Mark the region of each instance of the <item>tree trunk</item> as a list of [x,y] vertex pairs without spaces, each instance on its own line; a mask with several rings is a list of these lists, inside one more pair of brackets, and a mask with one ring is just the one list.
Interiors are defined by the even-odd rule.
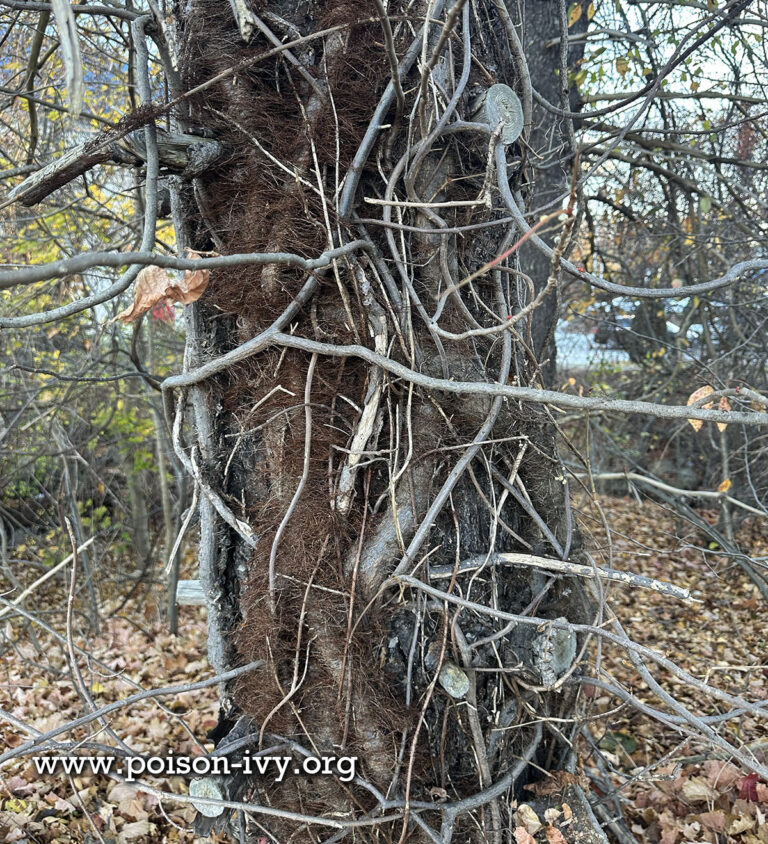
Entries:
[[[572,717],[576,693],[566,680],[580,642],[560,623],[590,621],[588,601],[573,578],[557,578],[497,554],[511,552],[578,561],[578,538],[572,526],[550,413],[539,406],[481,394],[455,394],[449,382],[542,385],[553,378],[557,280],[551,261],[528,244],[491,268],[481,268],[517,243],[522,232],[506,220],[516,200],[535,210],[533,222],[568,198],[571,150],[564,121],[529,103],[525,56],[534,88],[557,108],[570,107],[559,47],[544,44],[561,36],[559,4],[537,0],[506,6],[499,0],[420,4],[383,4],[278,2],[226,5],[190,0],[177,13],[183,82],[189,89],[242,62],[242,68],[192,98],[180,129],[205,126],[231,151],[228,158],[177,191],[176,214],[187,244],[204,251],[289,253],[310,258],[343,246],[336,258],[308,271],[284,260],[214,272],[207,295],[190,311],[187,367],[192,370],[239,348],[236,361],[189,387],[195,436],[176,445],[202,489],[200,576],[209,604],[209,657],[218,672],[260,658],[264,666],[223,689],[218,742],[251,731],[256,745],[288,747],[293,755],[357,756],[357,778],[290,776],[280,783],[242,777],[221,782],[222,795],[279,810],[255,820],[280,840],[342,840],[341,824],[359,823],[349,840],[511,841],[510,798],[529,799],[522,786],[572,762],[567,740],[573,731],[545,720]],[[520,93],[527,121],[521,140],[510,142],[480,108],[488,88],[501,82]],[[331,30],[257,62],[272,45]],[[395,55],[402,84],[390,83]]]

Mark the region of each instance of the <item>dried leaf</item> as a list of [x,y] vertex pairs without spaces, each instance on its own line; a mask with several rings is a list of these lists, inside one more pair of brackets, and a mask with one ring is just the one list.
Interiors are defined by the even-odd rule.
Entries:
[[[731,411],[731,406],[726,396],[722,396],[720,400],[717,408],[721,411]],[[717,423],[718,428],[722,433],[727,427],[727,423]]]
[[21,797],[29,796],[30,794],[34,793],[35,789],[33,785],[29,784],[23,777],[16,775],[8,779],[5,784],[7,788],[14,796]]
[[729,835],[734,836],[751,829],[755,827],[755,819],[745,815],[735,816],[737,815],[730,815],[727,822],[726,831]]
[[595,14],[595,7],[594,2],[590,2],[587,8],[587,16],[588,20],[592,20]]
[[516,844],[536,844],[536,842],[532,835],[522,826],[515,827],[514,834]]
[[559,830],[552,826],[547,826],[545,830],[546,837],[549,844],[567,844],[567,841]]
[[[714,392],[714,388],[709,385],[705,385],[692,393],[689,397],[687,402],[687,406],[690,406]],[[689,422],[695,431],[699,431],[703,425],[703,421],[694,419],[688,419]],[[702,405],[706,409],[712,409],[712,402]]]
[[530,805],[524,803],[519,806],[515,815],[515,820],[517,824],[523,827],[530,835],[535,835],[543,826],[536,812]]
[[682,824],[681,831],[685,839],[689,841],[695,841],[699,838],[699,834],[701,830],[701,824],[697,821],[693,821],[691,822]]
[[716,793],[702,777],[693,777],[682,783],[681,793],[684,799],[693,803],[713,800],[717,797]]
[[722,493],[727,492],[730,488],[732,484],[730,478],[726,478],[717,488],[717,492]]
[[745,800],[751,802],[758,802],[757,788],[758,774],[754,773],[751,773],[740,779],[738,783],[739,791],[739,799]]
[[714,811],[712,812],[701,813],[699,816],[699,821],[703,826],[716,832],[724,832],[726,819],[724,811]]
[[570,785],[585,785],[579,775],[565,771],[553,771],[543,780],[535,783],[524,785],[525,789],[532,792],[538,797],[548,796],[561,793]]
[[629,68],[629,60],[625,57],[618,57],[615,62],[615,66],[618,73],[624,78]]
[[726,791],[732,786],[740,780],[743,775],[733,764],[724,761],[712,760],[708,760],[703,763],[703,768],[710,786],[721,791]]
[[165,269],[155,266],[147,266],[139,272],[134,288],[134,299],[131,306],[117,316],[126,324],[133,322],[161,302],[168,301],[189,305],[201,297],[208,285],[210,272],[208,269],[187,271],[181,281],[172,280]]
[[145,819],[132,823],[126,824],[121,831],[121,836],[126,840],[130,840],[147,836],[149,836],[151,831],[151,824]]

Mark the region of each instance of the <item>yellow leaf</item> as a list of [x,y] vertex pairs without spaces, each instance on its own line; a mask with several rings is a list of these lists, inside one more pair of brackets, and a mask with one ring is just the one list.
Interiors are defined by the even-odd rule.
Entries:
[[[690,406],[714,392],[714,388],[709,385],[705,385],[692,393],[689,397],[687,402],[687,406]],[[697,433],[701,428],[703,424],[702,420],[692,419],[688,420]],[[703,405],[703,409],[711,409],[713,405],[710,401],[709,403]]]
[[717,487],[717,492],[722,493],[727,492],[730,488],[732,484],[731,479],[727,478]]
[[590,2],[587,9],[587,16],[588,20],[592,20],[595,14],[595,7],[593,2]]
[[573,26],[580,18],[582,14],[582,8],[580,2],[574,2],[570,7],[568,13],[568,27]]
[[629,68],[629,60],[625,57],[618,57],[616,60],[615,65],[617,72],[624,78]]
[[96,680],[91,687],[91,692],[94,694],[101,694],[105,692],[106,688],[100,683]]
[[6,811],[13,812],[19,814],[24,813],[27,808],[28,803],[22,799],[18,798],[13,798],[5,801],[5,807]]

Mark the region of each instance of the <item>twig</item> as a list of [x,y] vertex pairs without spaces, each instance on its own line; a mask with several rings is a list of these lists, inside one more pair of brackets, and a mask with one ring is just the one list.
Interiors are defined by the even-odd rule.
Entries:
[[[28,587],[7,606],[0,610],[0,618],[14,611],[14,608],[21,604],[34,590],[72,562],[74,558],[74,554],[70,554],[60,562],[47,571]],[[97,537],[93,536],[76,548],[76,552],[80,553],[92,544]]]
[[[628,572],[595,567],[523,553],[502,552],[461,562],[459,573],[481,569],[487,565],[506,564],[539,568],[585,578],[598,578],[622,583],[635,587],[644,588],[684,600],[696,603],[702,602],[692,598],[688,588],[679,587],[667,582]],[[430,579],[444,579],[452,575],[454,567],[446,566],[429,567]]]

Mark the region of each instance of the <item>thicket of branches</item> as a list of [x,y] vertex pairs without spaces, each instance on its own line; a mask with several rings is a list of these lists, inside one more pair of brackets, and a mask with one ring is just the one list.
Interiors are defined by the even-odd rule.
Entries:
[[[279,748],[294,755],[354,753],[362,760],[354,783],[331,778],[268,787],[239,776],[206,780],[197,829],[280,840],[511,841],[522,821],[510,806],[542,772],[559,772],[578,810],[573,832],[599,840],[601,823],[623,842],[631,839],[616,802],[592,815],[577,751],[590,736],[588,685],[768,779],[766,764],[727,729],[744,714],[763,719],[766,703],[686,670],[627,635],[607,600],[609,588],[656,590],[674,601],[692,601],[688,590],[599,560],[583,543],[570,495],[605,481],[658,499],[703,530],[722,563],[768,599],[765,566],[737,544],[738,520],[768,515],[766,496],[765,202],[765,4],[759,0],[714,3],[461,0],[422,3],[318,4],[309,11],[275,3],[78,6],[3,0],[0,152],[5,240],[1,272],[2,561],[12,628],[32,636],[36,621],[24,589],[70,550],[79,567],[66,620],[68,670],[85,703],[78,744],[104,750],[104,716],[83,687],[75,638],[97,628],[103,598],[168,584],[172,628],[180,552],[199,522],[199,582],[209,610],[209,658],[221,690],[218,753]],[[634,364],[583,383],[558,377],[553,339],[558,316],[582,329],[631,317],[619,340]],[[0,754],[0,762],[72,748],[65,727],[41,735],[8,712],[0,713],[25,740]],[[619,659],[632,664],[642,693],[615,681],[610,667]],[[697,692],[700,711],[681,704],[674,685]],[[714,526],[695,509],[710,499],[721,509]],[[13,549],[21,542],[41,550],[31,563]],[[130,572],[114,566],[122,551],[134,557]],[[120,735],[109,735],[118,753],[134,752]]]

